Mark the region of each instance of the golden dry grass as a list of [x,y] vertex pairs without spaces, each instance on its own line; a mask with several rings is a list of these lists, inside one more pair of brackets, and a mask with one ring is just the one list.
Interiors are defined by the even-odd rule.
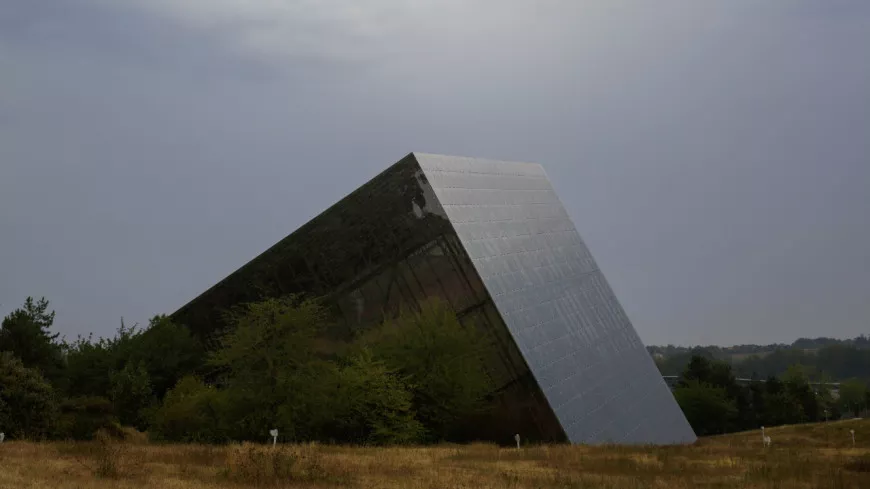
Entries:
[[[359,448],[326,446],[313,444],[272,447],[247,444],[224,447],[197,445],[150,445],[141,441],[134,443],[48,443],[8,442],[0,445],[0,488],[82,488],[175,488],[180,489],[256,487],[343,488],[517,488],[733,488],[870,488],[870,421],[845,421],[833,423],[775,428],[768,430],[774,446],[764,450],[759,432],[704,438],[691,447],[634,447],[534,446],[519,450],[483,444],[409,448]],[[857,445],[852,447],[849,430],[855,429]]]

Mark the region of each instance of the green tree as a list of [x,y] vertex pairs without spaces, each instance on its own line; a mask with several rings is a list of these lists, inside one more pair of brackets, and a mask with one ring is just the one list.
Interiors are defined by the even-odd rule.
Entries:
[[492,383],[485,369],[484,358],[492,352],[488,341],[473,324],[463,325],[449,306],[442,301],[430,300],[418,311],[402,313],[399,317],[363,334],[357,341],[357,346],[370,348],[376,358],[382,360],[390,370],[406,378],[413,394],[413,405],[418,418],[426,428],[431,441],[450,440],[456,435],[453,431],[457,421],[484,408],[486,399],[492,392]]
[[753,429],[759,426],[768,424],[770,423],[766,423],[767,403],[766,387],[765,383],[758,381],[752,381],[748,387],[749,391],[749,396],[752,408],[753,420],[743,428],[747,429]]
[[680,386],[687,386],[694,382],[700,384],[722,389],[726,397],[734,408],[722,429],[728,432],[754,428],[758,420],[758,416],[753,407],[753,400],[754,394],[749,388],[739,385],[732,370],[731,365],[722,361],[710,359],[700,355],[693,355],[681,375]]
[[155,412],[151,432],[155,439],[168,441],[205,443],[210,442],[223,442],[228,440],[227,432],[223,414],[225,403],[221,392],[213,387],[205,385],[202,381],[192,376],[186,376],[167,392],[162,404]]
[[690,357],[688,362],[681,373],[680,385],[687,385],[692,381],[696,381],[700,383],[709,383],[713,376],[713,372],[711,360],[701,355],[695,354]]
[[110,395],[113,411],[122,425],[133,426],[141,430],[147,429],[148,424],[147,413],[153,402],[153,396],[149,374],[142,362],[136,363],[128,362],[122,370],[110,374],[111,391]]
[[819,416],[819,420],[825,420],[838,419],[840,415],[839,405],[832,391],[831,380],[826,374],[820,373],[817,377],[818,381],[817,396],[820,411]]
[[20,359],[26,367],[39,369],[42,374],[51,379],[59,377],[63,365],[60,345],[57,341],[58,334],[50,331],[54,321],[55,311],[48,312],[49,302],[44,298],[36,301],[31,297],[27,297],[23,307],[16,309],[4,318],[0,327],[0,352],[5,351],[11,352]]
[[853,378],[841,382],[839,390],[839,403],[842,408],[843,412],[851,413],[858,417],[861,409],[865,404],[866,397],[868,392],[867,384],[858,379]]
[[245,304],[229,313],[229,322],[235,327],[220,340],[220,348],[211,355],[209,362],[215,366],[228,369],[236,376],[244,376],[256,381],[275,382],[280,369],[303,367],[317,355],[316,337],[329,321],[328,313],[317,301],[305,300],[293,296],[279,299],[268,299],[262,302]]
[[793,422],[814,422],[823,417],[823,412],[818,397],[809,385],[806,367],[795,365],[790,367],[783,376],[783,380],[789,397],[798,405],[800,414],[793,417],[797,420]]
[[122,322],[114,337],[94,340],[92,335],[86,338],[79,337],[75,342],[63,344],[67,361],[64,390],[69,395],[81,395],[111,397],[111,384],[108,372],[119,372],[129,364],[142,365],[147,373],[153,394],[159,399],[184,376],[195,373],[205,362],[205,350],[185,327],[175,324],[165,316],[154,316],[146,329],[140,329],[136,326],[128,327]]
[[737,411],[733,401],[729,400],[724,389],[692,379],[683,383],[675,389],[674,395],[683,412],[696,434],[701,436],[724,432],[729,421],[736,415]]
[[801,403],[792,394],[787,384],[775,377],[771,376],[765,381],[765,410],[761,420],[764,426],[776,426],[784,424],[792,424],[802,422],[806,417]]
[[95,396],[108,397],[111,386],[108,373],[117,369],[111,342],[105,339],[93,340],[92,335],[85,338],[80,337],[71,343],[65,343],[63,347],[65,352],[66,366],[64,380],[58,387],[66,396],[74,397],[83,396]]
[[158,315],[151,319],[147,328],[130,338],[128,355],[126,357],[130,362],[143,364],[148,374],[154,394],[160,398],[184,376],[196,373],[206,360],[205,349],[186,327],[174,323],[166,315]]
[[94,339],[92,334],[85,337],[79,337],[72,343],[64,342],[62,346],[66,360],[65,374],[63,382],[56,383],[68,397],[94,397],[111,398],[111,385],[110,372],[122,370],[132,355],[136,350],[134,342],[141,332],[135,326],[127,327],[122,318],[120,326],[113,337]]
[[0,430],[13,438],[41,439],[50,435],[53,428],[53,421],[57,412],[57,405],[51,385],[46,381],[38,370],[25,367],[22,361],[8,352],[2,352],[0,356]]
[[209,363],[222,373],[220,384],[224,388],[229,410],[225,413],[237,439],[258,439],[271,428],[277,428],[289,439],[308,439],[315,438],[322,419],[329,416],[328,386],[336,374],[334,365],[325,359],[319,334],[329,323],[329,316],[319,302],[290,296],[241,306],[229,315],[229,323],[234,325],[233,329],[221,339],[221,347],[209,357]]
[[424,433],[424,428],[414,415],[412,403],[413,397],[402,379],[382,362],[375,359],[367,349],[351,357],[347,365],[340,368],[336,378],[332,419],[325,424],[324,434],[330,438],[344,439],[349,441],[378,444],[402,444],[420,441]]

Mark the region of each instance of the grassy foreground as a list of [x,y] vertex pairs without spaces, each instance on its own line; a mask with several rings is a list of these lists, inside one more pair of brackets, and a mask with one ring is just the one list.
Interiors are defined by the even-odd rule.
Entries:
[[[0,445],[0,488],[176,488],[180,489],[248,487],[451,488],[693,488],[697,487],[786,488],[870,488],[870,421],[856,420],[769,429],[773,447],[764,450],[759,432],[710,437],[688,447],[628,447],[536,446],[517,450],[481,444],[414,448],[358,448],[306,445],[270,447],[247,444],[222,447],[196,445],[157,445],[131,442],[53,443],[8,442]],[[856,445],[853,449],[849,429],[856,431]]]

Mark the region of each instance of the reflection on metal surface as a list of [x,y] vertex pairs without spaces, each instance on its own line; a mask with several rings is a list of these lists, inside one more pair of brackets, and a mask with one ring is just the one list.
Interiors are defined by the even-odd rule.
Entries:
[[570,441],[588,443],[691,443],[696,438],[623,310],[566,213],[540,165],[416,154],[461,242],[479,274],[505,324]]
[[241,302],[292,293],[326,297],[341,321],[330,334],[340,337],[377,323],[406,305],[415,306],[433,295],[448,301],[466,325],[483,328],[497,349],[487,363],[490,376],[500,386],[496,411],[483,419],[468,420],[460,429],[462,438],[507,441],[518,431],[528,440],[586,443],[687,443],[696,438],[631,324],[559,200],[540,165],[421,154],[412,153],[172,315],[204,338],[222,329],[221,311]]

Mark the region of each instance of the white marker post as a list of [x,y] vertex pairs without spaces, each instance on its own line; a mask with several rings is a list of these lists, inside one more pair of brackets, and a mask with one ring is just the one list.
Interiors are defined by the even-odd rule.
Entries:
[[1,432],[0,433],[0,443],[2,443],[4,441],[5,437],[5,433]]
[[853,428],[851,431],[850,429],[851,440],[852,438],[852,442],[853,448],[855,445],[855,432]]
[[278,431],[277,429],[273,429],[269,432],[273,439],[273,447],[277,446],[276,445],[278,433]]
[[515,434],[515,438],[514,436],[517,446],[517,450],[520,450],[521,443],[521,439],[519,434]]

